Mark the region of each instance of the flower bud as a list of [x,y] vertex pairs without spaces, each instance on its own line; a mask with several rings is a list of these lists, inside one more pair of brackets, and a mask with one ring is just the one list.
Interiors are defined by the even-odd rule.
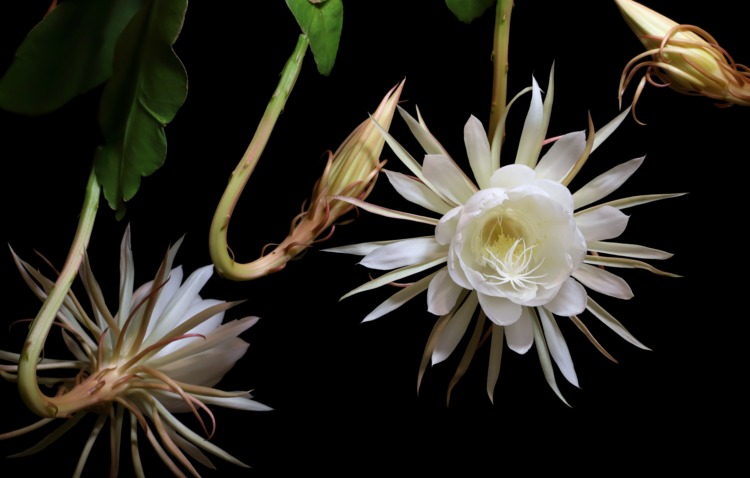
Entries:
[[[343,196],[364,200],[370,193],[383,164],[379,159],[385,140],[377,125],[387,130],[391,123],[403,86],[403,81],[387,93],[374,113],[349,135],[334,153],[329,153],[329,158],[323,173],[314,186],[312,196],[307,208],[292,220],[289,235],[271,251],[250,263],[237,266],[232,270],[224,270],[222,276],[238,280],[250,280],[276,272],[284,268],[287,263],[316,242],[330,237],[336,224],[341,222],[341,217],[353,209],[353,205],[336,197]],[[330,231],[326,237],[320,238],[326,231]]]
[[679,24],[664,16],[632,0],[615,0],[625,20],[643,44],[647,51],[636,56],[627,64],[621,77],[619,94],[620,102],[625,89],[638,71],[646,68],[645,76],[640,80],[633,101],[634,106],[647,82],[655,86],[667,86],[680,93],[690,95],[702,95],[719,101],[721,106],[728,106],[732,104],[750,105],[750,69],[743,65],[736,64],[731,57],[716,41],[710,34],[696,26]]

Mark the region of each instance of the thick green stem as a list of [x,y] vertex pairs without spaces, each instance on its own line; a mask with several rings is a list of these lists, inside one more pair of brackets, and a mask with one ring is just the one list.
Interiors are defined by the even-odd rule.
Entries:
[[294,51],[283,69],[279,83],[270,100],[253,137],[247,149],[233,173],[216,209],[209,232],[209,250],[214,265],[221,276],[235,280],[248,280],[263,276],[284,265],[286,261],[279,255],[279,263],[264,263],[260,265],[256,262],[245,264],[235,262],[229,253],[227,236],[230,219],[239,198],[265,147],[277,120],[293,88],[301,69],[303,59],[309,43],[306,36],[300,35]]
[[513,6],[513,0],[498,0],[496,7],[496,14],[494,34],[493,55],[493,84],[491,110],[490,117],[489,138],[494,138],[501,119],[506,107],[507,95],[507,75],[509,66],[508,59],[508,53],[511,13]]
[[24,402],[32,412],[43,417],[55,417],[57,413],[56,407],[50,404],[49,399],[39,388],[36,375],[37,367],[48,333],[61,306],[78,272],[91,236],[100,198],[100,187],[92,167],[86,188],[83,205],[77,229],[64,266],[32,324],[21,354],[18,366],[18,385],[20,394]]

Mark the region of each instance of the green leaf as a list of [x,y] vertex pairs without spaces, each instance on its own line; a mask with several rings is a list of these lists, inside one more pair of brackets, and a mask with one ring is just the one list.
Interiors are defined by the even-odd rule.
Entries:
[[324,75],[329,75],[334,65],[339,44],[343,22],[343,5],[342,0],[285,0],[303,32],[308,38],[313,55],[319,72]]
[[102,83],[111,75],[113,55],[116,41],[124,27],[142,5],[144,0],[67,0],[54,9],[38,24],[32,29],[16,52],[16,57],[7,72],[0,80],[0,108],[10,111],[30,115],[37,115],[54,111],[76,96]]
[[188,0],[150,0],[134,17],[122,33],[115,50],[113,73],[103,92],[100,107],[100,124],[105,140],[95,159],[96,172],[110,207],[116,210],[118,219],[124,215],[124,203],[132,198],[140,186],[141,178],[152,174],[163,164],[166,154],[166,136],[163,127],[172,120],[187,96],[187,73],[172,47],[182,27]]
[[445,2],[448,7],[460,21],[467,23],[471,23],[474,19],[478,18],[489,8],[494,4],[496,0],[445,0]]

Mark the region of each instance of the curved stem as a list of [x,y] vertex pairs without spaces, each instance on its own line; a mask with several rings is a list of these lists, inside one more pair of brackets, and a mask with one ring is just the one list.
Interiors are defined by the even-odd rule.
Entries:
[[507,95],[507,75],[509,66],[508,59],[508,53],[511,13],[513,6],[513,0],[497,0],[494,35],[493,54],[494,71],[493,69],[493,82],[492,99],[490,117],[489,138],[494,138],[497,129],[506,107]]
[[57,412],[56,407],[50,405],[46,397],[39,388],[36,375],[37,366],[46,338],[56,316],[78,272],[91,236],[98,207],[101,189],[92,166],[86,189],[83,204],[77,229],[64,266],[32,324],[23,348],[18,365],[18,385],[20,394],[24,402],[31,411],[43,417],[55,417]]
[[248,280],[265,275],[275,268],[276,264],[265,264],[260,268],[252,263],[248,264],[236,263],[229,253],[227,236],[230,219],[238,200],[266,145],[270,135],[301,70],[302,62],[309,43],[306,35],[300,35],[294,51],[282,71],[280,80],[246,151],[234,171],[218,204],[210,227],[209,238],[209,250],[213,263],[221,276],[235,280]]

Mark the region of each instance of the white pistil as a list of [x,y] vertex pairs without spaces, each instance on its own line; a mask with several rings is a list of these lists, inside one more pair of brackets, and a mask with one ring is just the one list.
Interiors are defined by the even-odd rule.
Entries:
[[495,274],[487,274],[486,278],[494,280],[488,282],[494,285],[502,285],[508,283],[516,290],[525,289],[540,283],[536,281],[547,274],[537,275],[531,275],[544,263],[544,258],[537,264],[530,268],[534,258],[533,251],[536,245],[527,247],[524,238],[517,238],[514,242],[512,238],[500,233],[494,243],[489,246],[485,247],[486,254],[483,259],[495,272]]

